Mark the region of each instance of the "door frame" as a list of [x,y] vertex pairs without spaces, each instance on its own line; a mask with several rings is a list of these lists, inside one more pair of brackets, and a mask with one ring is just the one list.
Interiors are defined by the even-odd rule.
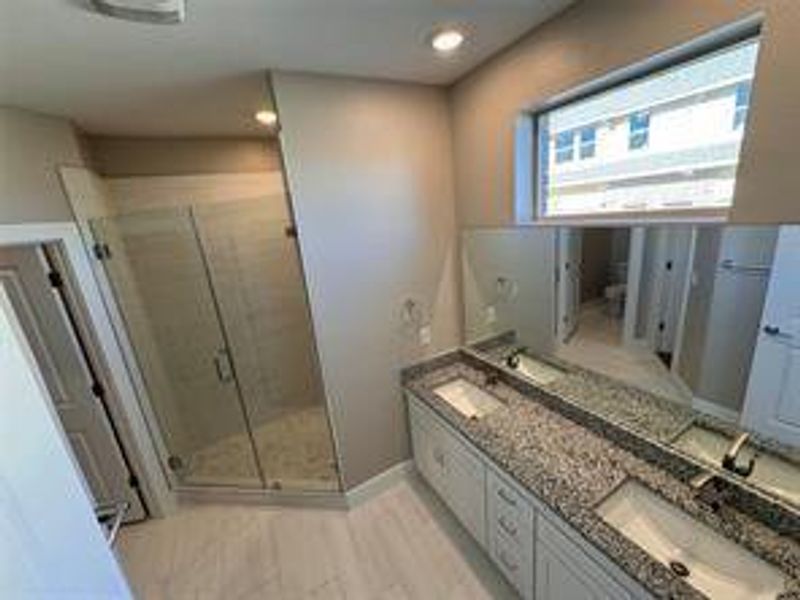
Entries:
[[77,284],[75,292],[79,294],[85,308],[85,317],[96,336],[99,352],[105,360],[107,374],[115,392],[113,396],[118,402],[108,402],[109,413],[120,435],[120,441],[140,484],[140,489],[151,515],[157,517],[164,516],[176,510],[177,504],[176,496],[171,490],[162,469],[128,369],[96,280],[77,225],[71,222],[0,225],[0,246],[38,245],[52,243],[58,244]]

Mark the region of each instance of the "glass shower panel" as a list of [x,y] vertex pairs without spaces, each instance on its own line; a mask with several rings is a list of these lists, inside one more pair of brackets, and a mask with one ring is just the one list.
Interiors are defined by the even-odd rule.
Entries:
[[104,269],[123,317],[169,457],[168,463],[181,485],[227,485],[239,487],[262,487],[262,478],[244,413],[235,373],[194,221],[189,208],[180,207],[145,211],[121,216],[93,219],[90,225],[96,243],[108,249],[103,260]]
[[269,488],[313,491],[333,491],[339,488],[335,455],[316,354],[310,316],[296,242],[288,228],[291,222],[284,195],[266,198],[198,205],[194,211],[237,371],[260,463]]

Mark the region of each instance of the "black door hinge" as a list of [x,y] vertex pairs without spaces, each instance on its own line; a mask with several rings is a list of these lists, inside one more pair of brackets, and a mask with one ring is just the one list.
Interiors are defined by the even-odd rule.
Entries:
[[105,393],[104,388],[100,383],[94,382],[91,387],[91,390],[94,396],[101,399],[104,398]]
[[666,325],[664,321],[660,321],[658,325],[658,330],[662,332],[666,329],[665,328]]
[[128,479],[129,486],[135,488],[139,488],[139,481],[137,476],[131,474]]
[[101,261],[111,259],[112,255],[111,250],[108,244],[104,243],[95,243],[93,246],[93,251],[96,258]]
[[53,288],[60,288],[64,285],[64,281],[62,275],[57,271],[50,271],[48,274],[48,278],[50,283]]
[[293,224],[286,226],[284,230],[286,236],[290,238],[297,238],[298,234],[298,232],[297,227]]
[[672,262],[671,260],[666,262],[666,269],[667,271],[671,271],[673,267],[673,260]]

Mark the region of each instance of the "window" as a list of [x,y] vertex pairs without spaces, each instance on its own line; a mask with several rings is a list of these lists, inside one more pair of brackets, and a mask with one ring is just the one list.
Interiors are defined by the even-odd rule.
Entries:
[[574,156],[574,132],[570,131],[558,133],[555,140],[556,151],[556,163],[562,163],[572,161]]
[[639,150],[647,147],[649,141],[650,119],[650,114],[646,112],[641,112],[630,116],[628,120],[629,124],[629,131],[628,146],[630,150]]
[[[651,213],[668,213],[701,210],[706,214],[723,215],[732,202],[740,151],[759,45],[759,38],[750,38],[602,90],[533,114],[535,134],[532,162],[518,164],[535,164],[536,215],[538,219],[573,217],[587,219],[632,213],[641,216]],[[732,101],[734,114],[731,122]]]
[[580,132],[580,137],[579,158],[582,160],[591,158],[595,156],[596,132],[596,127],[584,127]]
[[735,89],[735,104],[733,124],[733,129],[736,130],[744,126],[746,120],[750,102],[751,86],[751,82],[739,83]]

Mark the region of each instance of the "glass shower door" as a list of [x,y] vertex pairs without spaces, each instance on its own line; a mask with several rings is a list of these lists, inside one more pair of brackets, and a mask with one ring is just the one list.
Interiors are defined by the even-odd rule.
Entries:
[[334,449],[299,255],[285,196],[281,194],[264,198],[203,204],[195,207],[193,212],[206,256],[224,325],[228,335],[258,456],[268,488],[304,491],[335,491],[340,488]]
[[148,394],[152,410],[169,456],[167,462],[181,485],[227,485],[239,487],[262,487],[263,479],[244,411],[239,386],[204,255],[190,209],[180,207],[144,211],[121,216],[92,219],[90,225],[104,269],[126,327]]

